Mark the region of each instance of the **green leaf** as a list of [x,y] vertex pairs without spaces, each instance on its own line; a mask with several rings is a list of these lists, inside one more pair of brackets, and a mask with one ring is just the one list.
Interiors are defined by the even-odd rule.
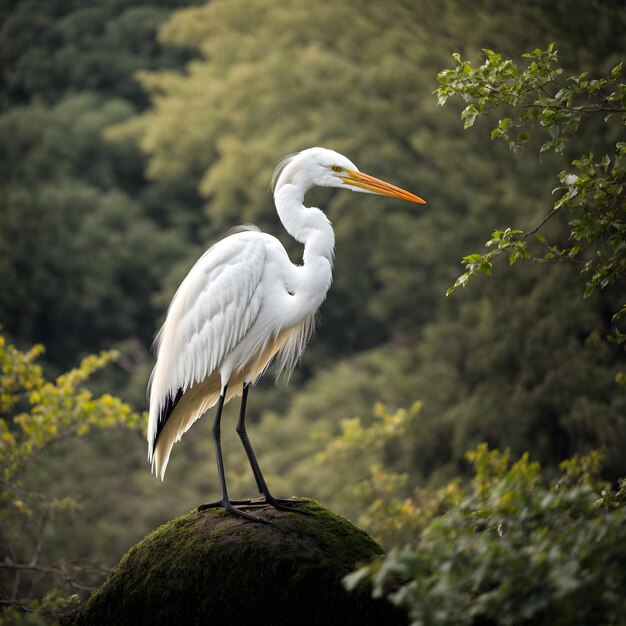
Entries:
[[481,263],[480,264],[480,271],[489,276],[493,275],[492,274],[492,264],[488,261],[483,259]]
[[582,296],[586,299],[590,297],[593,293],[595,289],[595,285],[591,283],[587,283],[586,287]]

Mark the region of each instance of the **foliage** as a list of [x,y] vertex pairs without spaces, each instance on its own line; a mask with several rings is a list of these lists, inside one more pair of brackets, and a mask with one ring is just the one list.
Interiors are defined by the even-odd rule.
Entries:
[[[457,53],[453,57],[457,66],[438,74],[438,101],[442,106],[450,96],[460,95],[467,105],[461,113],[465,128],[471,127],[479,117],[497,109],[513,116],[500,118],[490,137],[503,139],[512,151],[517,152],[532,140],[531,130],[541,138],[540,155],[550,150],[561,156],[574,136],[579,134],[583,123],[592,124],[601,119],[608,128],[594,126],[594,131],[609,142],[617,138],[612,151],[598,158],[590,151],[572,161],[573,170],[559,172],[560,193],[551,210],[535,227],[527,231],[510,228],[494,231],[485,246],[493,249],[485,254],[472,254],[462,258],[467,270],[448,291],[465,284],[469,278],[480,272],[491,275],[493,258],[505,253],[511,265],[521,259],[562,259],[581,263],[583,272],[590,275],[584,293],[587,298],[597,288],[604,288],[626,278],[626,143],[619,134],[626,121],[626,84],[622,78],[623,63],[617,63],[605,77],[590,78],[587,71],[565,79],[554,43],[545,50],[537,49],[522,56],[530,60],[525,70],[491,50],[484,50],[486,61],[476,68]],[[568,213],[568,244],[550,243],[545,236],[538,234],[544,225],[559,213]],[[544,249],[543,253],[531,253],[528,242],[534,237]]]
[[[132,0],[118,0],[111,2],[96,0],[86,5],[79,0],[54,0],[44,3],[33,0],[17,0],[8,12],[3,6],[4,15],[0,35],[0,63],[2,70],[0,77],[0,108],[29,102],[34,97],[50,104],[60,100],[68,91],[101,92],[139,104],[145,104],[145,97],[133,77],[135,71],[149,67],[175,67],[189,58],[189,54],[159,46],[154,36],[155,31],[174,8],[183,4],[180,0],[163,0],[138,4]],[[184,0],[186,6],[191,0]]]
[[[143,366],[156,323],[145,324],[159,315],[156,297],[166,272],[192,247],[176,231],[162,232],[163,215],[184,196],[162,187],[148,191],[138,149],[128,142],[107,143],[103,136],[104,127],[127,118],[146,104],[146,98],[134,78],[135,71],[152,67],[178,67],[190,58],[189,52],[164,48],[157,43],[154,31],[180,1],[136,3],[128,0],[90,2],[88,6],[74,0],[56,0],[42,4],[32,0],[20,0],[4,8],[0,40],[2,98],[0,104],[0,181],[3,192],[0,207],[0,281],[4,287],[0,305],[0,318],[7,334],[25,345],[36,340],[47,345],[46,358],[60,372],[86,354],[123,342],[134,347],[122,361],[136,370]],[[118,364],[105,375],[110,379],[120,369]],[[118,374],[117,390],[124,377]],[[65,332],[69,324],[75,332]]]
[[[401,409],[391,413],[379,402],[373,409],[373,419],[367,425],[358,417],[341,420],[339,435],[332,437],[318,433],[317,437],[325,441],[325,447],[314,457],[318,468],[315,474],[322,482],[333,486],[327,493],[318,489],[319,495],[333,507],[355,520],[385,545],[393,545],[403,538],[402,531],[407,524],[407,519],[414,520],[418,513],[407,496],[410,491],[409,474],[398,470],[402,465],[407,453],[406,439],[409,423],[418,413],[421,404],[415,403],[409,410]],[[350,480],[337,485],[332,476],[350,476]]]
[[[137,428],[141,417],[126,404],[108,394],[97,397],[81,385],[96,371],[102,368],[118,356],[114,351],[85,358],[78,367],[57,377],[54,381],[47,380],[36,360],[43,352],[43,347],[38,344],[25,353],[6,343],[0,335],[0,493],[2,529],[1,539],[4,558],[0,566],[1,595],[0,604],[16,618],[21,611],[50,611],[76,599],[63,597],[63,590],[52,585],[59,584],[64,590],[75,592],[87,589],[94,576],[102,575],[102,568],[95,564],[63,555],[50,561],[45,544],[50,532],[49,527],[80,510],[80,503],[69,495],[62,498],[52,497],[29,484],[28,473],[32,467],[44,462],[51,448],[73,439],[84,438],[91,429]],[[49,577],[57,582],[42,587],[38,580]]]
[[[5,251],[0,258],[0,280],[3,286],[3,296],[0,302],[0,318],[14,336],[43,340],[48,349],[47,357],[60,367],[76,359],[91,342],[95,349],[102,347],[104,336],[109,347],[113,342],[134,337],[149,345],[153,331],[149,328],[142,329],[142,319],[157,316],[150,296],[160,288],[161,276],[180,254],[182,246],[177,237],[160,229],[130,192],[120,188],[118,181],[140,171],[136,149],[127,143],[104,147],[101,135],[104,127],[129,115],[132,109],[122,101],[105,101],[92,95],[67,97],[60,105],[48,107],[37,104],[13,109],[0,117],[0,151],[5,157],[5,164],[0,173],[4,193],[0,211],[0,247]],[[72,326],[72,333],[58,331],[67,325]]]
[[541,476],[539,464],[524,456],[512,463],[508,453],[489,449],[483,444],[467,455],[475,470],[473,482],[457,492],[447,511],[435,513],[419,531],[411,545],[391,550],[383,560],[364,567],[346,578],[347,587],[353,587],[366,576],[374,582],[374,594],[387,596],[393,603],[408,609],[413,625],[514,624],[588,625],[623,624],[626,602],[623,592],[626,582],[626,480],[616,492],[598,478],[599,457],[595,453],[563,462],[561,477],[549,483]]

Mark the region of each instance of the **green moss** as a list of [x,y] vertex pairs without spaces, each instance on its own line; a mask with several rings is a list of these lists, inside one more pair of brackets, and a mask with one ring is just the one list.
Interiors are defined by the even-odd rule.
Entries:
[[369,561],[382,553],[382,549],[368,534],[313,501],[307,501],[299,506],[310,515],[281,512],[267,506],[254,512],[272,523],[260,524],[234,517],[220,510],[193,511],[162,526],[131,549],[113,570],[106,581],[76,613],[65,620],[66,624],[109,624],[119,626],[126,624],[264,624],[275,626],[298,624],[385,625],[406,624],[405,616],[383,601],[373,600],[367,588],[348,594],[341,584],[341,578],[361,563]]

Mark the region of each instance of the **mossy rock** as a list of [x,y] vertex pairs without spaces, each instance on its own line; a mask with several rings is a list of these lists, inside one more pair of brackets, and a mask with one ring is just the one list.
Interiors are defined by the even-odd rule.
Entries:
[[374,600],[366,586],[349,593],[344,588],[340,579],[361,564],[370,561],[382,553],[381,547],[366,533],[313,501],[306,501],[298,506],[310,515],[278,511],[269,506],[254,510],[254,514],[272,523],[266,524],[256,523],[233,516],[218,508],[203,512],[193,511],[162,526],[130,550],[112,571],[104,583],[77,612],[63,620],[64,624],[85,625],[189,625],[236,624],[277,626],[298,624],[354,626],[407,624],[406,616],[383,600]]

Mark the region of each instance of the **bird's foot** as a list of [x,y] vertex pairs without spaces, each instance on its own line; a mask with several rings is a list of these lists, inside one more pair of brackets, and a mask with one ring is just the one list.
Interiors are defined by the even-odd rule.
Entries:
[[258,499],[250,501],[250,504],[244,506],[260,506],[269,505],[279,510],[289,512],[296,512],[305,515],[312,515],[310,512],[299,509],[297,505],[306,503],[304,500],[280,498],[276,498],[270,494],[266,494],[266,495]]
[[[217,500],[210,503],[203,504],[198,507],[198,511],[204,511],[213,508],[224,507],[222,500]],[[255,503],[256,501],[252,499],[246,499],[244,500],[229,500],[231,505],[249,505]]]
[[[234,509],[240,513],[244,513],[235,507],[235,505],[245,508],[257,508],[269,505],[279,510],[290,512],[295,512],[306,515],[312,515],[309,512],[298,509],[297,505],[307,502],[301,499],[296,499],[276,498],[270,494],[269,495],[261,496],[257,498],[241,500],[228,500],[228,506],[221,499],[213,502],[201,505],[198,508],[199,512],[214,508],[222,507],[230,511]],[[255,517],[248,514],[244,514],[243,517]]]
[[210,503],[201,505],[198,507],[198,511],[204,511],[213,508],[222,507],[231,514],[256,522],[265,523],[270,523],[269,521],[253,515],[235,507],[234,504],[245,504],[251,501],[249,500],[233,500],[223,499]]

